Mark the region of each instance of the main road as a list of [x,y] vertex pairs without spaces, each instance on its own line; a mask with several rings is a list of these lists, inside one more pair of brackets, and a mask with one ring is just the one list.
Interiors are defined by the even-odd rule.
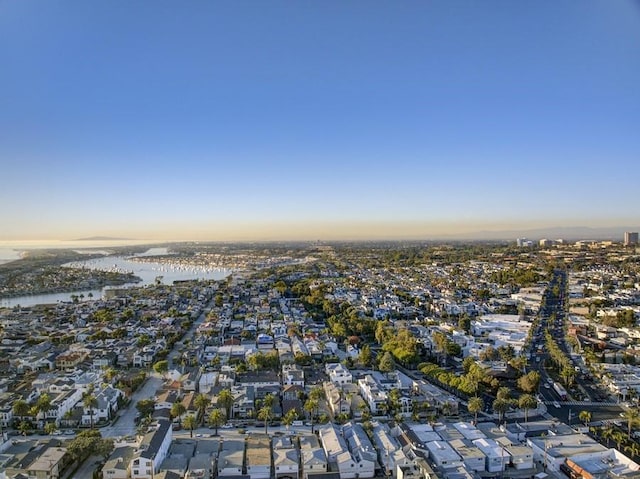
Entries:
[[[577,424],[579,412],[583,410],[591,412],[593,421],[612,420],[620,420],[620,415],[624,410],[612,397],[611,401],[599,403],[592,400],[591,393],[579,384],[580,391],[585,395],[585,401],[577,401],[562,399],[552,386],[554,378],[549,375],[544,365],[548,356],[546,351],[544,335],[546,331],[550,332],[562,351],[571,359],[570,353],[564,340],[566,272],[562,270],[554,270],[553,276],[545,293],[539,314],[539,324],[534,334],[530,351],[531,357],[530,368],[539,372],[541,378],[539,392],[541,399],[547,404],[548,414],[568,424]],[[555,323],[550,323],[551,318],[555,318]],[[579,367],[576,363],[573,367]]]

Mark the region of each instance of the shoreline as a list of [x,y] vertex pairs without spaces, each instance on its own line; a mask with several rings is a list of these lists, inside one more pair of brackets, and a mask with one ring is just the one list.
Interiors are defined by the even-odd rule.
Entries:
[[0,294],[0,300],[7,299],[11,299],[24,296],[35,296],[53,294],[81,293],[86,292],[93,291],[97,289],[101,290],[107,287],[112,286],[118,287],[119,286],[129,285],[134,286],[143,281],[142,278],[136,276],[130,280],[123,282],[108,282],[96,284],[79,290],[78,287],[66,287],[48,288],[30,292],[20,291],[13,294],[8,294],[4,293]]

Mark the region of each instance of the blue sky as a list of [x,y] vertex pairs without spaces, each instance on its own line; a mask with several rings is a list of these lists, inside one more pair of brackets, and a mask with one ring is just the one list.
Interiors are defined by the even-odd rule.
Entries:
[[640,170],[640,1],[469,1],[177,2],[151,1],[109,2],[4,0],[0,6],[0,240],[68,238],[103,235],[156,239],[247,239],[423,236],[486,229],[563,225],[640,225],[637,187]]

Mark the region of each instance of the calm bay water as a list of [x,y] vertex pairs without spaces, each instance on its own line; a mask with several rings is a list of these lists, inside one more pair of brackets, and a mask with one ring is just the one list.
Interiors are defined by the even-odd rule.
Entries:
[[[68,267],[84,268],[107,271],[131,272],[142,279],[142,282],[123,285],[119,287],[143,286],[152,284],[158,281],[164,284],[171,284],[175,281],[199,279],[208,280],[217,280],[224,279],[232,273],[231,269],[212,266],[192,266],[168,259],[160,261],[153,261],[148,257],[168,254],[167,248],[152,248],[147,251],[133,257],[112,256],[67,264]],[[93,299],[102,298],[102,290],[83,290],[64,293],[58,293],[38,295],[28,295],[4,299],[0,299],[0,307],[31,306],[38,304],[51,304],[62,302],[72,301],[72,295],[84,295],[83,301],[89,300],[89,293],[93,294]],[[134,261],[135,257],[146,258],[144,262]],[[4,252],[7,257],[11,253]],[[4,258],[0,257],[0,261]]]

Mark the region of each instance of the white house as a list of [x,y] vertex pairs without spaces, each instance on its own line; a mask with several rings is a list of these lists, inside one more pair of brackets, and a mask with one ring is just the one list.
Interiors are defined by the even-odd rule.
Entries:
[[284,436],[286,437],[274,437],[273,442],[273,462],[275,474],[275,479],[297,479],[299,475],[300,456],[298,451],[295,447],[290,437]]
[[328,375],[330,380],[333,384],[340,385],[349,383],[353,382],[353,377],[351,373],[348,368],[341,363],[329,363],[325,365],[325,370]]
[[130,463],[131,479],[152,479],[158,472],[160,466],[166,457],[172,440],[172,431],[171,424],[168,420],[160,419],[155,427],[155,429],[145,435],[138,449],[136,450]]

